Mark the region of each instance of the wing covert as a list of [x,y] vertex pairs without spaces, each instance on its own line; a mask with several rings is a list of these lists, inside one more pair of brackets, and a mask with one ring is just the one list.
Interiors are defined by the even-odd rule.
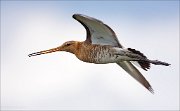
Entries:
[[107,25],[105,24],[101,21],[91,17],[79,14],[74,14],[73,17],[75,19],[79,22],[85,27],[87,35],[86,40],[86,42],[93,44],[108,45],[114,46],[117,47],[122,47],[122,46],[119,42],[114,31]]

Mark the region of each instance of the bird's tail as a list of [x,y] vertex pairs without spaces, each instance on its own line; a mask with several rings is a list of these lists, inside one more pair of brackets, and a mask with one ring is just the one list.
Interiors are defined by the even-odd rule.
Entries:
[[137,56],[137,60],[134,60],[138,62],[142,69],[146,70],[150,68],[150,63],[151,63],[155,65],[160,65],[169,66],[170,64],[166,62],[164,62],[157,60],[149,60],[144,54],[137,50],[130,48],[128,48],[128,52],[129,51],[133,53],[132,56],[134,56],[136,58]]
[[148,60],[144,60],[155,65],[162,65],[167,66],[171,65],[171,64],[157,60],[150,60],[146,59]]

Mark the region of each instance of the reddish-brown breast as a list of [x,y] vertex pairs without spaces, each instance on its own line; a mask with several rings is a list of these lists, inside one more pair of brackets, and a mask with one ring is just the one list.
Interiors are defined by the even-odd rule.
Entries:
[[77,58],[85,62],[94,63],[99,63],[103,62],[102,63],[104,62],[100,60],[102,59],[100,58],[104,58],[106,56],[111,56],[111,52],[110,50],[111,46],[106,46],[91,44],[84,42],[79,42],[76,46],[76,50],[74,54],[75,54]]

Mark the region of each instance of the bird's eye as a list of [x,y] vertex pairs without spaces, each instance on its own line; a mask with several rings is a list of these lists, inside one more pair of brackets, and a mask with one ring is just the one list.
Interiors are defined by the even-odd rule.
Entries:
[[66,46],[70,46],[72,44],[70,43],[66,43]]

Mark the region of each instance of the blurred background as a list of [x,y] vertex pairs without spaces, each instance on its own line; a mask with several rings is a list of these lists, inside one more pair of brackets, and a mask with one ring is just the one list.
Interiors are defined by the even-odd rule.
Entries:
[[[179,21],[179,1],[93,1],[1,1],[1,110],[8,110],[73,110],[71,109],[80,110],[86,109],[93,110],[93,109],[100,110],[179,110]],[[95,64],[85,63],[79,60],[72,54],[65,52],[58,52],[29,58],[27,54],[42,50],[57,47],[66,41],[73,40],[83,41],[86,37],[85,28],[71,17],[76,13],[84,14],[99,19],[110,26],[116,33],[120,42],[123,46],[137,49],[144,53],[148,58],[161,60],[170,63],[171,67],[157,66],[152,65],[149,71],[140,70],[153,87],[155,94],[153,95],[117,65],[115,64]]]

